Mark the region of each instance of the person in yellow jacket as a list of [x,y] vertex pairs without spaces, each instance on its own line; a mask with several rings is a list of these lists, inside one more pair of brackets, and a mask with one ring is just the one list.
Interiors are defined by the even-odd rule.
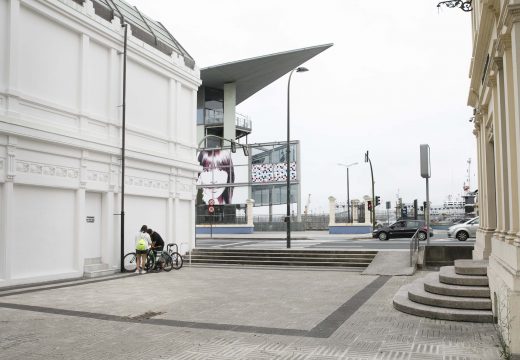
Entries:
[[151,245],[151,239],[147,231],[148,229],[146,225],[143,225],[140,230],[140,231],[136,236],[135,240],[136,258],[136,266],[137,264],[136,273],[138,270],[139,274],[145,272],[144,267],[146,263],[147,253]]

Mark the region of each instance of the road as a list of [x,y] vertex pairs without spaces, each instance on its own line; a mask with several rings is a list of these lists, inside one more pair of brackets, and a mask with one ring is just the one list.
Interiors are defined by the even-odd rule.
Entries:
[[[299,239],[296,234],[291,241],[291,248],[296,249],[327,249],[360,250],[364,249],[375,250],[409,250],[410,238],[397,238],[386,241],[381,241],[377,239],[367,238],[353,239],[324,236],[317,236],[307,239]],[[286,240],[282,238],[284,234],[280,233],[282,235],[276,239],[270,238],[258,238],[252,237],[248,238],[246,234],[241,238],[224,238],[221,234],[219,238],[196,238],[196,247],[203,248],[253,249],[281,249],[286,248]],[[461,242],[455,239],[448,239],[446,230],[434,230],[434,235],[431,239],[431,244],[474,246],[475,239],[469,239],[465,242]]]

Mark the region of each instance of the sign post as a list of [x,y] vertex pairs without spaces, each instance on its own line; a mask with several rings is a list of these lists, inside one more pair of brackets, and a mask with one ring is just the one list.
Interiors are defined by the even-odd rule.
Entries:
[[430,212],[429,189],[429,179],[431,176],[430,152],[430,148],[428,144],[420,144],[420,163],[421,177],[426,178],[426,202],[424,210],[425,217],[426,221],[427,231],[427,245],[431,244],[430,243],[430,237],[429,233],[430,225]]
[[210,228],[210,238],[212,238],[212,229],[213,225],[214,211],[214,199],[210,199],[208,202],[208,212],[209,212],[211,217]]

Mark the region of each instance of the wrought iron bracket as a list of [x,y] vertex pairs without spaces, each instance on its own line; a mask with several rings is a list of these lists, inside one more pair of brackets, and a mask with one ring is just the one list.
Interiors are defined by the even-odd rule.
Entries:
[[466,12],[469,12],[473,10],[472,1],[473,0],[451,0],[447,1],[442,1],[437,4],[437,7],[440,8],[442,4],[449,8],[455,8],[457,7]]

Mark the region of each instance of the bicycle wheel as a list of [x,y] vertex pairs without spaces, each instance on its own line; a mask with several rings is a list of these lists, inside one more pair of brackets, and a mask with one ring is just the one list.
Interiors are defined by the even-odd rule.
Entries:
[[126,272],[134,272],[136,269],[136,254],[132,252],[125,255],[123,262],[124,264],[124,268]]
[[164,252],[162,255],[163,266],[163,270],[167,272],[171,271],[173,267],[173,263],[172,259],[170,255]]
[[151,252],[149,252],[147,256],[145,267],[146,272],[151,271],[155,268],[155,264],[156,260],[154,254]]
[[183,265],[183,259],[181,255],[177,252],[172,252],[170,255],[172,260],[173,268],[177,270],[179,270]]

